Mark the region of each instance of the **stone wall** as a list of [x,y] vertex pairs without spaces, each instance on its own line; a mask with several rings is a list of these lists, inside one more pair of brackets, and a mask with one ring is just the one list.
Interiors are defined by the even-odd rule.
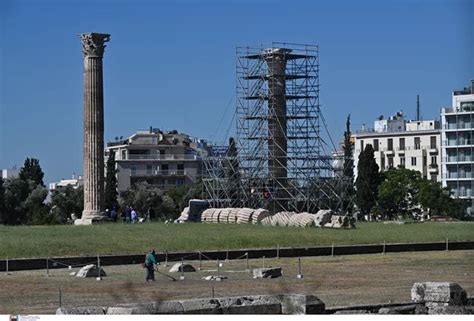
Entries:
[[312,295],[291,294],[273,295],[262,295],[183,300],[166,301],[140,304],[123,304],[115,306],[98,306],[69,308],[65,307],[57,309],[56,314],[186,314],[474,314],[474,298],[468,299],[465,290],[456,283],[444,282],[427,282],[423,283],[415,283],[412,289],[412,302],[404,303],[382,304],[341,307],[326,309],[324,302]]

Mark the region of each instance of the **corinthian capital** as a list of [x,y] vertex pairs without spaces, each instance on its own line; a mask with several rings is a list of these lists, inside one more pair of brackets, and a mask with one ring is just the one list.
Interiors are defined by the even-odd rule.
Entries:
[[103,57],[104,50],[106,46],[104,43],[110,41],[110,34],[92,33],[84,33],[80,35],[82,43],[82,50],[84,57]]

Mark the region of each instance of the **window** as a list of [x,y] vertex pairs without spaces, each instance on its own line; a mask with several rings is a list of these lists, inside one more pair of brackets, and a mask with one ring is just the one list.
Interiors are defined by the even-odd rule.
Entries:
[[391,138],[390,137],[387,141],[387,147],[388,145],[387,149],[390,151],[394,150],[393,149],[393,139]]
[[405,150],[405,138],[399,138],[399,150]]
[[405,167],[405,157],[400,157],[400,167]]
[[436,149],[437,147],[436,140],[436,136],[431,136],[430,139],[430,148],[432,149]]
[[414,140],[415,150],[419,150],[421,146],[420,145],[420,137],[415,137]]
[[382,156],[381,161],[381,170],[384,170],[385,168],[385,157]]
[[373,147],[374,151],[379,151],[379,141],[378,139],[374,139],[373,142]]
[[147,164],[146,167],[146,171],[148,175],[151,175],[152,173],[152,165]]
[[122,158],[120,159],[125,160],[126,160],[126,150],[122,150],[122,154],[121,152]]
[[131,175],[135,175],[136,173],[136,165],[133,165],[130,167],[131,171]]
[[362,139],[360,142],[360,148],[361,152],[364,151],[364,142]]
[[435,156],[431,156],[431,164],[433,165],[437,165],[437,157]]
[[177,164],[177,170],[184,170],[184,164]]
[[393,157],[388,157],[388,166],[389,168],[393,168],[394,166],[394,164]]
[[411,157],[411,164],[412,166],[416,166],[417,160],[416,162],[416,157]]
[[184,184],[184,180],[182,179],[177,179],[176,181],[176,185],[180,185],[179,186]]

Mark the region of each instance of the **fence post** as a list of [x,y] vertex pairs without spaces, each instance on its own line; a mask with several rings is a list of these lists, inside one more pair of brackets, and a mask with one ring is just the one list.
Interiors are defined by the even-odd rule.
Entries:
[[201,251],[199,251],[199,269],[197,270],[202,270],[202,262]]
[[217,258],[217,278],[221,277],[220,276],[220,265],[219,258]]
[[332,243],[331,250],[331,255],[333,258],[334,254],[334,243]]
[[211,290],[211,297],[214,298],[215,296],[214,288],[212,285]]
[[279,259],[280,255],[279,256],[280,248],[278,243],[277,246],[277,259]]
[[180,279],[183,280],[185,279],[184,272],[184,258],[181,258],[181,274]]
[[386,250],[386,243],[384,239],[383,246],[383,253],[381,254],[385,254]]
[[101,271],[100,258],[99,254],[97,254],[98,270],[98,275],[96,279],[98,281],[102,280],[101,279]]
[[297,278],[299,278],[299,279],[303,278],[302,272],[301,269],[301,257],[298,257],[298,273]]
[[262,259],[262,268],[265,268],[265,256],[263,256]]
[[60,287],[59,289],[59,306],[61,309],[62,305],[62,291]]
[[6,258],[6,274],[9,275],[10,274],[9,271],[9,266],[8,255]]
[[246,254],[246,270],[249,272],[250,271],[249,262],[248,252],[244,253]]
[[229,250],[227,247],[226,256],[225,262],[226,261],[230,260],[229,259]]
[[449,251],[449,241],[447,237],[446,240],[446,251]]
[[166,249],[165,254],[165,260],[164,267],[167,267],[168,265],[168,252]]
[[47,271],[47,275],[49,278],[49,260],[50,259],[46,258],[46,271],[47,269],[46,273]]

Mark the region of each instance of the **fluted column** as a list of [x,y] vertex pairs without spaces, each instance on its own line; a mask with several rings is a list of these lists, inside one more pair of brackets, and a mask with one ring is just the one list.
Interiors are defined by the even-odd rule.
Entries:
[[102,62],[105,45],[104,43],[109,41],[111,35],[96,33],[86,33],[80,35],[82,42],[82,50],[84,57],[84,152],[83,160],[84,166],[84,208],[81,220],[75,224],[91,224],[95,221],[100,221],[105,218],[104,207],[104,134],[103,89],[103,71]]

